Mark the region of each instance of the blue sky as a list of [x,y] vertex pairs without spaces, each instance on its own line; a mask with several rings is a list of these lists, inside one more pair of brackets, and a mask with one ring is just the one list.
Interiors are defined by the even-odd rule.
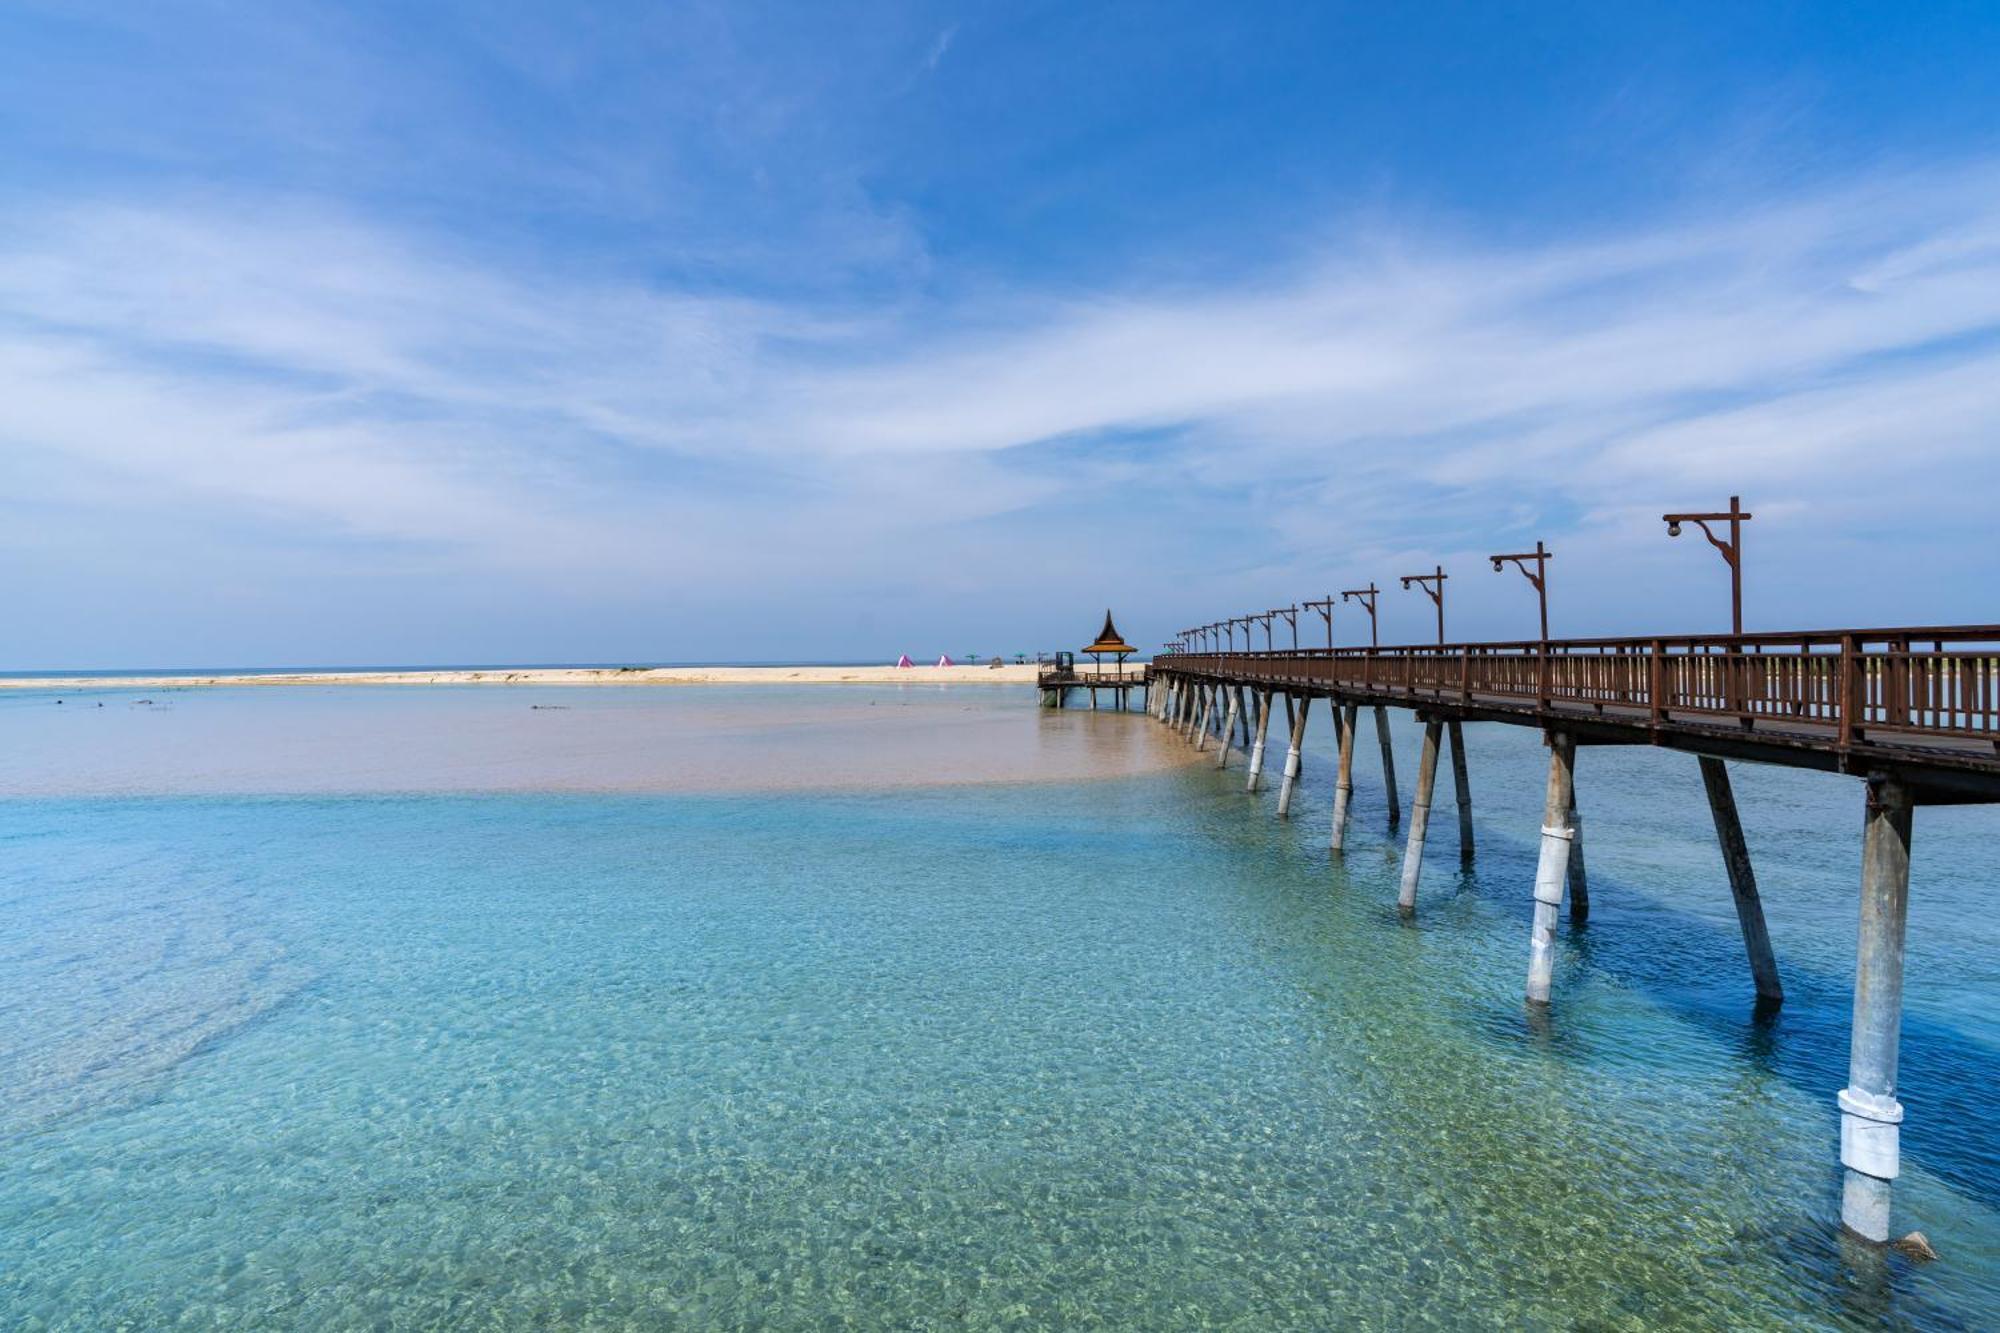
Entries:
[[[1997,621],[1995,499],[2000,493],[2000,5],[986,5],[14,4],[0,10],[0,569],[11,602],[0,666],[843,658],[1075,647],[1111,603],[1128,635],[1150,645],[1183,625],[1446,564],[1455,636],[1529,635],[1532,594],[1482,557],[1548,540],[1556,634],[1698,631],[1726,623],[1726,572],[1704,545],[1665,541],[1659,513],[1747,499],[1750,627]],[[1384,641],[1428,638],[1430,609],[1418,593],[1383,595]]]

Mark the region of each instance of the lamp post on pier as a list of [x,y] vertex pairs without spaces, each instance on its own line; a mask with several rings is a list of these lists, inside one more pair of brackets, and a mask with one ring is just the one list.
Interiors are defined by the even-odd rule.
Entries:
[[1309,600],[1302,604],[1303,608],[1319,611],[1324,621],[1327,635],[1327,647],[1330,653],[1333,647],[1332,623],[1333,619],[1333,608],[1337,599],[1331,593],[1323,600]]
[[[1377,617],[1377,600],[1380,590],[1372,583],[1365,589],[1344,591],[1340,594],[1342,601],[1353,600],[1360,602],[1369,616],[1371,635],[1371,647],[1379,647],[1379,639]],[[1327,616],[1330,623],[1330,610]]]
[[[1546,550],[1543,542],[1538,540],[1534,552],[1494,555],[1490,557],[1494,572],[1501,572],[1507,563],[1515,564],[1537,592],[1540,612],[1540,638],[1545,647],[1549,638],[1546,580],[1546,564],[1553,554]],[[1531,561],[1535,564],[1532,570],[1528,567]]]
[[1490,557],[1494,572],[1501,572],[1507,563],[1513,563],[1533,586],[1538,596],[1540,623],[1540,638],[1538,648],[1538,697],[1543,706],[1547,706],[1550,697],[1551,671],[1546,583],[1546,565],[1552,554],[1539,539],[1533,552],[1494,555]]
[[1404,590],[1408,590],[1413,584],[1419,585],[1436,606],[1438,643],[1441,647],[1445,643],[1444,620],[1444,583],[1448,576],[1439,564],[1433,573],[1401,576],[1401,583]]
[[1291,632],[1292,648],[1295,653],[1299,647],[1297,629],[1299,606],[1295,604],[1289,607],[1277,608],[1267,612],[1267,616],[1282,616],[1286,618]]
[[[1739,636],[1743,633],[1741,552],[1742,524],[1754,516],[1741,508],[1740,496],[1730,496],[1730,509],[1726,512],[1665,514],[1663,518],[1669,537],[1679,537],[1683,523],[1693,523],[1701,528],[1704,536],[1721,554],[1731,571],[1732,633]],[[1728,524],[1727,540],[1718,537],[1709,526],[1711,522]]]

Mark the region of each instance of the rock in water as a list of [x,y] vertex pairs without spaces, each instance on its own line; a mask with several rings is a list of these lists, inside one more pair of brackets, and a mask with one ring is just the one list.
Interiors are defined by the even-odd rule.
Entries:
[[1891,1243],[1891,1247],[1913,1260],[1924,1262],[1936,1260],[1939,1256],[1922,1232],[1914,1231]]

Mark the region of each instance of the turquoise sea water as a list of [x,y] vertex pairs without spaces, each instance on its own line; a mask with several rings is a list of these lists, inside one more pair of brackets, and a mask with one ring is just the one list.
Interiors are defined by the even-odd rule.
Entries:
[[[1861,796],[1852,780],[1751,768],[1734,772],[1790,998],[1776,1019],[1758,1021],[1693,760],[1654,752],[1586,752],[1577,773],[1593,871],[1593,921],[1563,936],[1554,1013],[1536,1023],[1520,1004],[1544,754],[1527,732],[1469,730],[1480,852],[1462,872],[1443,792],[1416,922],[1394,914],[1397,852],[1365,745],[1351,852],[1338,864],[1324,852],[1332,773],[1326,732],[1311,735],[1298,819],[1206,764],[1125,771],[1144,715],[1043,715],[1025,690],[927,694],[924,705],[1120,756],[1112,777],[984,783],[957,757],[948,783],[739,784],[732,790],[416,791],[157,791],[128,773],[118,795],[34,789],[21,755],[70,737],[34,697],[0,708],[12,793],[0,807],[0,1326],[34,1328],[946,1327],[1303,1328],[1994,1327],[2000,1306],[2000,1027],[1993,811],[1919,812],[1904,1050],[1905,1160],[1897,1228],[1924,1228],[1944,1257],[1924,1267],[1840,1244],[1832,1092],[1844,1082]],[[798,752],[759,755],[775,772],[868,742],[868,707],[905,696],[844,690],[769,696],[800,717]],[[187,709],[331,709],[358,745],[407,735],[411,696],[361,690],[184,704]],[[717,692],[563,697],[572,708],[671,708],[690,732],[763,696]],[[520,723],[527,692],[493,691],[464,706],[476,727]]]

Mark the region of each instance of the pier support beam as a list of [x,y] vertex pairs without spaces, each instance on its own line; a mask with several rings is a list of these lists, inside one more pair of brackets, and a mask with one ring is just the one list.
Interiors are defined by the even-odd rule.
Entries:
[[1255,792],[1260,784],[1271,711],[1271,691],[1265,690],[1257,694],[1258,703],[1255,736],[1249,762],[1246,791]]
[[1844,1170],[1842,1226],[1867,1241],[1882,1243],[1888,1241],[1892,1182],[1900,1174],[1899,1127],[1905,1113],[1896,1098],[1913,797],[1907,785],[1892,779],[1872,775],[1868,782],[1848,1087],[1837,1094],[1841,1117],[1841,1159]]
[[1352,789],[1352,765],[1358,722],[1358,707],[1351,704],[1342,709],[1335,701],[1329,700],[1337,728],[1339,750],[1330,849],[1336,852],[1343,851]]
[[1208,739],[1210,718],[1216,699],[1216,692],[1211,688],[1204,688],[1202,692],[1202,705],[1195,738],[1196,753],[1204,752]]
[[1569,866],[1573,829],[1569,822],[1573,806],[1573,769],[1575,749],[1573,739],[1564,733],[1550,732],[1547,738],[1551,756],[1534,896],[1533,919],[1526,997],[1531,1005],[1549,1004],[1553,976],[1556,922]]
[[1288,817],[1292,798],[1300,767],[1300,759],[1303,736],[1309,715],[1311,695],[1301,695],[1298,700],[1296,718],[1289,735],[1288,749],[1277,808],[1278,817]]
[[1461,861],[1470,861],[1474,855],[1474,837],[1468,767],[1464,747],[1462,725],[1458,720],[1447,723],[1459,829],[1459,842]]
[[1443,722],[1431,719],[1425,722],[1418,774],[1407,843],[1402,865],[1398,910],[1406,915],[1414,913],[1434,787]]
[[1386,707],[1377,704],[1374,708],[1375,725],[1381,752],[1384,782],[1388,806],[1388,827],[1393,832],[1400,824],[1400,806],[1395,775],[1394,758]]
[[1700,766],[1760,1006],[1782,1004],[1783,992],[1744,834],[1741,827],[1727,767],[1721,759],[1701,755]]
[[1569,919],[1574,926],[1587,923],[1590,911],[1590,898],[1585,859],[1581,814],[1575,803],[1573,776],[1570,803],[1567,813],[1570,836],[1569,854],[1566,871],[1569,896]]
[[1227,697],[1227,716],[1222,730],[1216,768],[1221,769],[1226,768],[1229,755],[1237,736],[1237,725],[1240,703],[1240,694],[1237,690],[1225,687],[1224,692]]
[[1300,727],[1300,720],[1295,714],[1293,696],[1287,691],[1284,695],[1287,732],[1288,737]]

